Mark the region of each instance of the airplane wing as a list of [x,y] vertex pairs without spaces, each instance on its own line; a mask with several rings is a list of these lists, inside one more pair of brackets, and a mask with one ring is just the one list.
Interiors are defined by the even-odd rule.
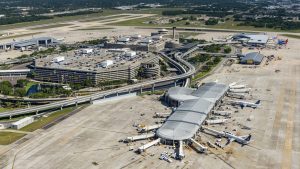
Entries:
[[227,145],[236,140],[233,138],[229,138],[228,140],[227,138],[227,143],[224,145]]
[[239,136],[244,139],[245,139],[250,135],[243,135],[245,136]]

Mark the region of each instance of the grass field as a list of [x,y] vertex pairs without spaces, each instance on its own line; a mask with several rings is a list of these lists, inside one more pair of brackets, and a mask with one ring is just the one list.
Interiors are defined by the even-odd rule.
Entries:
[[149,18],[142,18],[125,21],[110,24],[108,25],[121,26],[136,26],[155,27],[189,27],[202,28],[221,29],[240,30],[258,31],[271,32],[289,32],[300,33],[300,30],[285,30],[266,28],[258,28],[251,26],[239,26],[237,25],[241,22],[236,22],[231,19],[226,21],[226,22],[215,25],[204,25],[206,24],[200,22],[196,23],[191,23],[188,25],[187,26],[186,21],[179,21],[172,24],[163,24],[159,25],[155,24],[148,24],[144,22],[150,21],[155,19],[152,17]]
[[[0,122],[13,122],[21,119],[29,116],[33,116],[31,115],[22,115],[24,116],[12,117],[11,119],[7,118],[0,119]],[[10,110],[14,110],[12,109],[7,109]]]
[[148,18],[137,18],[139,19],[134,19],[120,22],[114,23],[109,24],[109,25],[120,26],[153,26],[153,27],[158,25],[147,24],[142,22],[150,21],[152,19]]
[[9,70],[12,66],[13,65],[9,65],[5,64],[7,65],[0,65],[0,70]]
[[28,92],[29,88],[34,85],[38,84],[38,83],[30,81],[30,82],[27,83],[25,87],[26,92]]
[[231,29],[242,30],[257,31],[274,32],[300,32],[300,30],[283,30],[279,29],[265,28],[258,28],[251,26],[239,26],[237,25],[241,22],[236,22],[231,19],[225,22],[226,23],[221,23],[216,25],[206,26],[204,26],[208,28],[221,29]]
[[12,110],[12,108],[6,108],[0,107],[0,113],[7,111]]
[[0,132],[0,145],[7,145],[12,143],[26,135],[26,134],[17,133],[9,132]]
[[51,25],[43,26],[39,27],[31,28],[31,30],[38,30],[49,29],[54,28],[67,26],[71,26],[73,24],[54,24],[56,25]]
[[50,24],[68,22],[73,21],[88,20],[93,19],[91,18],[97,19],[97,17],[101,17],[106,16],[120,14],[128,13],[137,14],[156,14],[161,15],[163,10],[176,10],[176,8],[157,8],[155,9],[148,9],[138,10],[126,11],[120,10],[106,9],[101,13],[96,13],[84,15],[69,16],[59,17],[54,17],[53,19],[49,19],[37,21],[29,22],[18,23],[16,24],[2,25],[0,26],[0,30],[7,30],[17,28],[21,28],[26,27],[39,25],[46,24],[52,23]]
[[73,31],[84,31],[97,30],[102,30],[113,29],[115,28],[103,27],[86,27],[88,28],[77,29]]
[[67,107],[69,108],[65,108],[62,110],[58,111],[51,114],[47,117],[43,117],[34,122],[29,125],[22,128],[19,130],[31,132],[41,128],[46,125],[50,123],[56,119],[71,112],[77,108],[75,107]]
[[300,39],[300,35],[286,34],[281,34],[281,36],[285,36],[291,38]]
[[43,32],[36,32],[34,33],[20,34],[16,35],[1,37],[0,36],[0,40],[10,39],[17,38],[21,37],[30,36],[36,35],[41,33]]
[[48,19],[44,20],[29,22],[25,22],[14,24],[6,25],[2,25],[0,26],[0,30],[5,30],[17,28],[21,28],[30,26],[34,26],[39,25],[52,23],[51,24],[57,23],[61,23],[65,22],[81,20],[88,19],[95,17],[99,17],[111,15],[116,14],[123,13],[126,11],[110,10],[105,10],[101,13],[96,13],[85,15],[68,16],[62,17],[56,17],[52,19]]
[[201,80],[199,79],[203,78],[208,75],[213,71],[214,71],[215,68],[221,63],[222,63],[222,59],[221,61],[215,64],[211,65],[210,69],[206,71],[202,71],[195,74],[194,77],[193,76],[191,83],[192,81],[192,86],[197,80]]
[[[104,16],[102,17],[90,19],[84,20],[79,22],[84,22],[82,23],[89,22],[100,21],[105,20],[117,18],[121,17],[119,16]],[[126,14],[122,15],[122,17],[125,17],[130,15],[124,15]]]

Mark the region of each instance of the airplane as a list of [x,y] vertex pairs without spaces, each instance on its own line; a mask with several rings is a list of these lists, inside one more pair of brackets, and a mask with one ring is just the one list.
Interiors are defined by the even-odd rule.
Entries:
[[242,101],[241,101],[232,100],[228,102],[231,102],[232,105],[240,105],[242,109],[245,107],[250,107],[255,109],[256,108],[259,106],[260,106],[260,100],[258,100],[258,101],[254,103],[250,102]]
[[235,89],[231,88],[230,87],[229,92],[234,93],[249,93],[251,89],[252,88],[247,88]]
[[225,144],[227,145],[234,141],[235,141],[243,145],[245,145],[249,144],[252,136],[251,134],[243,136],[237,136],[229,132],[224,132],[224,137],[227,137],[228,138],[228,142]]
[[235,134],[228,132],[224,131],[222,132],[209,128],[201,126],[203,130],[207,130],[213,133],[226,138],[228,139],[228,142],[225,144],[227,145],[232,142],[235,141],[240,144],[245,145],[249,144],[252,136],[251,134],[244,136],[236,136]]
[[282,45],[287,45],[288,43],[288,39],[284,40],[285,39],[278,39],[278,40],[277,44]]
[[242,89],[246,88],[246,85],[234,85],[229,87],[231,89]]
[[237,85],[237,82],[232,82],[234,83],[230,83],[229,86],[229,87]]

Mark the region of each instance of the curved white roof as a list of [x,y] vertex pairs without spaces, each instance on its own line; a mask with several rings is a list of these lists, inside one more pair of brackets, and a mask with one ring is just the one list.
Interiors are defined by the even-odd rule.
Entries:
[[156,133],[159,137],[169,140],[185,140],[190,138],[194,136],[194,135],[206,118],[208,113],[213,109],[215,102],[221,98],[225,93],[228,89],[228,85],[213,83],[207,83],[199,87],[197,90],[185,88],[175,87],[170,89],[167,94],[170,98],[177,96],[188,98],[189,95],[196,98],[191,100],[185,100],[166,121],[161,128],[158,129]]
[[177,87],[173,87],[169,89],[166,95],[169,99],[174,100],[181,102],[182,101],[194,99],[198,99],[199,98],[191,95],[195,90],[196,89],[188,88]]

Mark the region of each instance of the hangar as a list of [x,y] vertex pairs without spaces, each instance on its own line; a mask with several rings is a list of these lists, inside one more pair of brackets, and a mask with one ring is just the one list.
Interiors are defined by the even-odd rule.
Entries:
[[241,57],[241,59],[240,63],[243,64],[252,64],[259,65],[262,61],[264,57],[265,56],[257,52],[252,52],[250,53],[249,53]]
[[25,50],[26,50],[33,47],[41,46],[46,47],[60,44],[61,42],[55,39],[56,38],[48,37],[37,37],[39,38],[34,38],[26,40],[18,41],[11,42],[6,44],[0,44],[0,49],[6,50],[8,49]]

